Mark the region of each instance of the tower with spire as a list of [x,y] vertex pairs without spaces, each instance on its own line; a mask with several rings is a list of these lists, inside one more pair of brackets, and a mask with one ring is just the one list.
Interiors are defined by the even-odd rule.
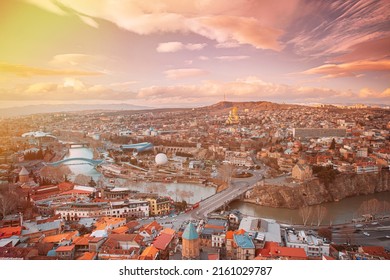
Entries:
[[183,233],[182,238],[182,259],[199,259],[200,253],[200,243],[199,236],[196,230],[194,225],[190,222],[187,226]]

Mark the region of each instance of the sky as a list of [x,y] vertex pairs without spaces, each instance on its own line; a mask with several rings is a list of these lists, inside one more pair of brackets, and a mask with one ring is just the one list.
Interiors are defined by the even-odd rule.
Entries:
[[37,104],[56,104],[67,103],[90,104],[105,103],[109,104],[124,103],[154,107],[186,107],[207,105],[222,101],[269,101],[281,103],[341,103],[390,104],[390,0],[338,0],[328,1],[306,0],[201,0],[195,1],[173,0],[84,0],[0,0],[0,108]]

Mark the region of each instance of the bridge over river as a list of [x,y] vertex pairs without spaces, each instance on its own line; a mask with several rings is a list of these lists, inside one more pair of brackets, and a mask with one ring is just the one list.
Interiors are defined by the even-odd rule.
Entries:
[[[97,160],[86,158],[78,157],[74,157],[76,158],[67,158],[59,161],[53,162],[49,162],[45,163],[45,165],[50,166],[59,166],[59,165],[68,163],[67,166],[68,165],[73,165],[88,164],[96,167],[104,162],[104,160]],[[74,162],[75,163],[72,163],[70,162]]]
[[247,191],[252,189],[256,184],[262,180],[263,176],[263,172],[262,171],[258,172],[254,172],[252,177],[248,178],[238,179],[233,179],[230,187],[204,200],[199,203],[199,207],[195,209],[191,212],[191,217],[195,219],[203,219],[210,213],[218,209],[228,205],[230,202],[243,196]]

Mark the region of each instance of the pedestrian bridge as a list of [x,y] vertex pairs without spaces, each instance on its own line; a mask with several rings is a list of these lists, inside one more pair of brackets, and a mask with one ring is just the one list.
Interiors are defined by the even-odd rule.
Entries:
[[96,160],[87,158],[83,158],[79,157],[80,158],[69,158],[54,162],[44,163],[48,166],[58,166],[62,164],[67,164],[65,163],[77,161],[79,162],[74,163],[70,163],[66,165],[72,165],[89,164],[95,166],[97,166],[103,163],[105,161],[103,160]]

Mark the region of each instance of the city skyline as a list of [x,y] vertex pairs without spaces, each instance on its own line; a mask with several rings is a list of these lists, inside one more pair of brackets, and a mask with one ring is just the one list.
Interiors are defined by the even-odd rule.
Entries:
[[64,103],[94,104],[99,103],[125,103],[155,107],[173,107],[211,104],[224,99],[234,101],[255,101],[262,100],[293,103],[366,103],[389,104],[390,88],[388,83],[390,66],[389,53],[390,35],[388,13],[390,6],[388,1],[237,1],[230,3],[223,1],[182,2],[178,1],[123,1],[119,2],[103,1],[90,3],[68,0],[24,0],[1,2],[0,91],[0,107],[7,107],[47,103],[53,104]]

